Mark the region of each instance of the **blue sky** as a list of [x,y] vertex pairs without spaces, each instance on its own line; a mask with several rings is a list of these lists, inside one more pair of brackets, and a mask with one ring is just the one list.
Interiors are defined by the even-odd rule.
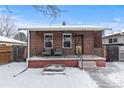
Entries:
[[[8,14],[12,16],[16,19],[17,24],[21,25],[19,26],[39,25],[54,25],[56,24],[61,25],[63,21],[70,25],[97,25],[110,27],[116,30],[124,29],[124,6],[114,6],[110,5],[110,6],[105,5],[100,6],[92,5],[87,6],[89,5],[68,5],[58,6],[61,10],[65,10],[67,12],[62,12],[60,16],[58,16],[53,22],[51,21],[53,20],[48,17],[43,15],[37,11],[31,6],[18,5],[16,6],[9,5],[9,8],[14,12]],[[7,14],[6,12],[2,12],[2,8],[4,11],[5,7],[6,6],[0,6],[0,10],[1,10],[0,14]],[[50,23],[52,22],[52,24]]]

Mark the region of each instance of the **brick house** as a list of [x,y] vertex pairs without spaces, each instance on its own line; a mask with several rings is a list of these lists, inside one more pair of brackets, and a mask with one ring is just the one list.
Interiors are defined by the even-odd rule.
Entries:
[[[20,28],[23,29],[28,30],[28,66],[31,67],[42,67],[47,64],[53,64],[51,63],[58,64],[64,64],[67,66],[78,67],[79,65],[79,59],[80,61],[78,54],[80,53],[83,57],[83,62],[86,62],[84,63],[91,61],[97,66],[105,66],[105,58],[102,57],[102,32],[108,28],[99,27],[95,26],[42,26],[40,27],[36,27],[24,28]],[[42,56],[43,50],[47,48],[53,49],[57,48],[59,48],[63,49],[64,53],[63,56]]]

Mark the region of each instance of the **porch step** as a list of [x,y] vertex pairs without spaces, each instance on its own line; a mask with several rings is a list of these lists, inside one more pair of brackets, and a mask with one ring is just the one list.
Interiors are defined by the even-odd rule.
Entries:
[[97,67],[96,64],[96,62],[94,61],[83,61],[83,67],[86,68],[92,68]]

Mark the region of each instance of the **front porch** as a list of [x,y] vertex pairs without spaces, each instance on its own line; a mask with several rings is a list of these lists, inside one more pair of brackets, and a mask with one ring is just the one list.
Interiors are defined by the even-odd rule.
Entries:
[[[104,29],[98,29],[90,28],[90,29],[86,27],[85,30],[82,26],[80,27],[76,27],[76,28],[72,26],[68,27],[64,26],[60,27],[43,27],[42,29],[42,26],[39,30],[37,29],[33,29],[35,30],[29,29],[29,30],[28,36],[29,34],[28,41],[28,67],[34,68],[38,68],[43,67],[48,64],[64,64],[65,66],[72,67],[78,67],[81,65],[82,67],[82,61],[80,61],[80,57],[77,55],[82,54],[83,62],[83,67],[85,63],[86,64],[92,64],[96,66],[103,67],[105,67],[105,58],[99,56],[103,56],[102,55],[102,40],[101,35],[102,37],[102,31],[104,31]],[[96,56],[97,54],[98,56]],[[70,29],[67,29],[68,28]],[[92,65],[91,66],[92,68]]]
[[[43,67],[48,64],[64,64],[65,66],[72,67],[79,67],[79,65],[80,57],[77,55],[66,55],[62,56],[34,56],[29,58],[28,61],[28,67],[34,68],[38,68]],[[106,59],[102,57],[95,55],[82,55],[83,61],[84,65],[83,63],[84,66],[89,63],[90,64],[95,64],[95,66],[101,67],[105,67],[105,61]]]

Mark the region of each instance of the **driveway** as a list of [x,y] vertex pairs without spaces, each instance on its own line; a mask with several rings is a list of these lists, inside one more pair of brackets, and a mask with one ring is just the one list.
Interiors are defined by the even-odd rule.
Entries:
[[115,73],[117,73],[121,70],[119,68],[111,63],[107,63],[107,66],[105,67],[101,67],[97,68],[99,67],[93,68],[85,68],[85,69],[89,74],[96,82],[99,87],[102,88],[119,88],[123,87],[119,84],[114,82],[109,78],[108,79],[108,75]]

